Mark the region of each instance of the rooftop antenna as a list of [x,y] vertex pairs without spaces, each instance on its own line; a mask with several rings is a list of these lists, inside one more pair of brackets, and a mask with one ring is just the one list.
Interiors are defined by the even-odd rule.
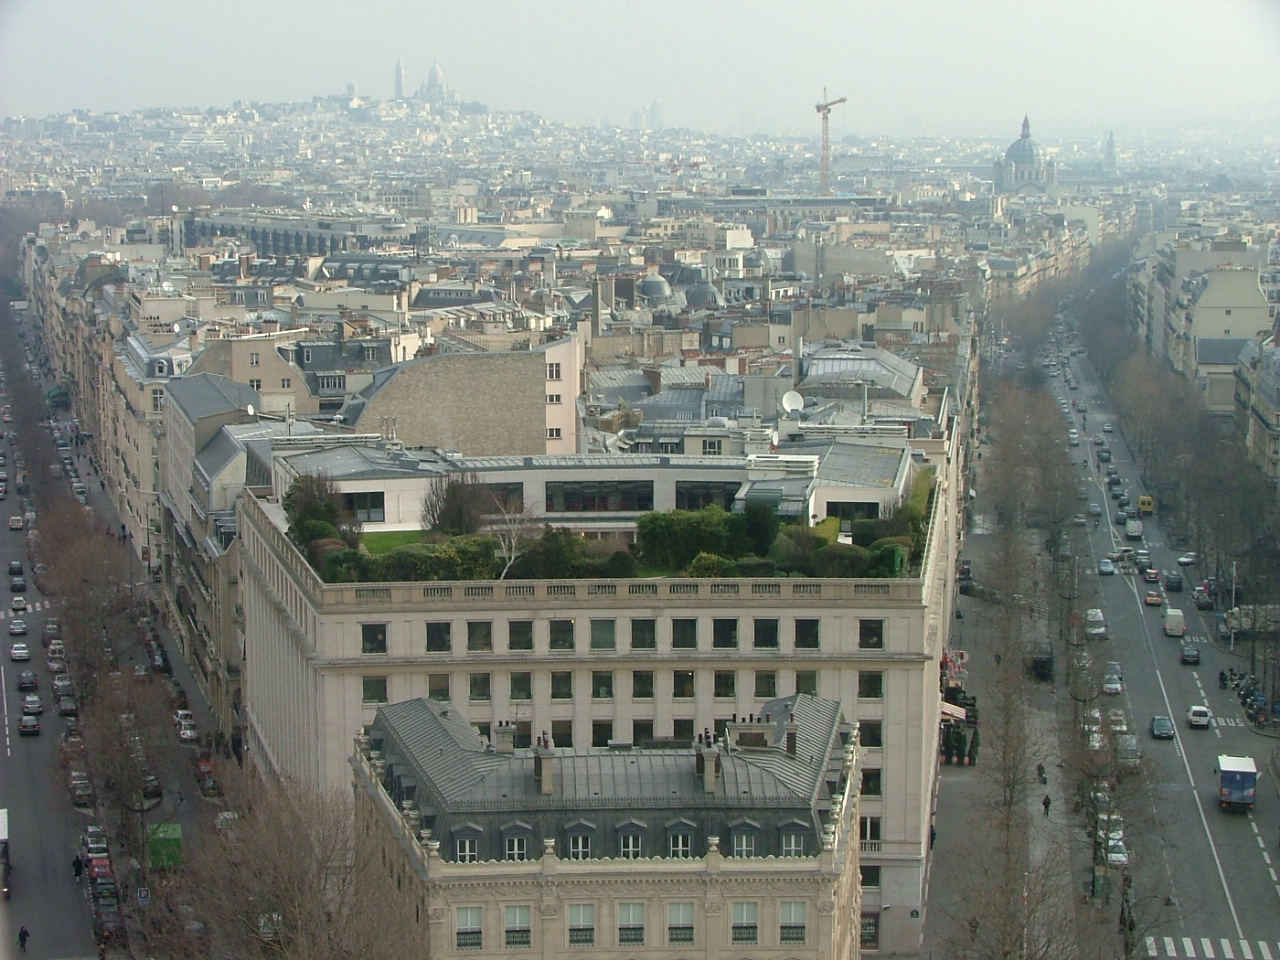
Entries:
[[825,196],[831,196],[832,192],[830,188],[830,159],[829,120],[832,107],[848,102],[845,96],[832,100],[828,99],[827,90],[824,86],[822,101],[815,105],[815,109],[821,118],[821,135],[820,195]]

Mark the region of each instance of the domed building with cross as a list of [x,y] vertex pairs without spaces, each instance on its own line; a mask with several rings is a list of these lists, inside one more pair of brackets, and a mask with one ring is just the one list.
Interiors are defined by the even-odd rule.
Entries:
[[1024,116],[1020,137],[1009,146],[1002,160],[996,161],[993,168],[994,187],[998,193],[1014,193],[1032,191],[1048,192],[1054,188],[1057,182],[1056,165],[1046,152],[1031,136],[1029,118]]

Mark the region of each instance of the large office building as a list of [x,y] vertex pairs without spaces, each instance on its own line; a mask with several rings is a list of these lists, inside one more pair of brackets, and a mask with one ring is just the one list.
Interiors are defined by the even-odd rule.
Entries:
[[805,457],[618,457],[470,458],[462,468],[492,484],[519,484],[526,507],[537,504],[542,521],[587,533],[602,521],[616,532],[647,510],[673,507],[699,483],[736,499],[770,494],[805,520],[846,515],[878,516],[906,498],[914,480],[932,469],[934,485],[924,546],[901,577],[882,579],[775,577],[324,583],[291,540],[279,496],[289,477],[314,469],[325,473],[363,515],[366,532],[402,518],[441,466],[418,464],[404,451],[362,452],[280,451],[270,467],[277,483],[242,498],[238,508],[245,632],[245,698],[250,756],[272,774],[334,789],[347,783],[351,733],[371,727],[380,707],[420,698],[449,705],[479,735],[493,741],[501,728],[524,750],[545,735],[555,749],[582,750],[627,744],[693,743],[701,731],[725,733],[736,718],[757,714],[777,698],[803,694],[836,701],[861,732],[859,837],[864,891],[860,920],[864,950],[909,954],[919,951],[930,818],[936,777],[940,707],[939,662],[949,640],[962,485],[954,405],[944,400],[937,428],[924,437],[876,435],[873,441],[830,442],[804,466]]
[[834,701],[799,694],[765,703],[763,714],[729,724],[723,739],[706,732],[696,745],[682,749],[559,747],[540,737],[532,748],[515,747],[512,725],[495,727],[493,741],[479,737],[465,716],[446,703],[416,699],[381,707],[353,753],[358,839],[386,865],[388,895],[413,902],[425,956],[588,956],[617,960],[648,955],[733,960],[745,955],[782,960],[851,960],[859,955],[858,736]]

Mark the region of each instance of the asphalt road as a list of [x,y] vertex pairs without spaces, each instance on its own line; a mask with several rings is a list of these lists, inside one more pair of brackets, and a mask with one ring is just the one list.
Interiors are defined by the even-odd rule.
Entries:
[[[1169,593],[1133,574],[1097,575],[1096,561],[1121,545],[1143,546],[1124,540],[1123,529],[1109,520],[1116,510],[1096,470],[1088,470],[1089,501],[1104,505],[1100,527],[1085,527],[1093,556],[1081,559],[1081,608],[1100,606],[1106,614],[1111,638],[1087,645],[1094,660],[1118,660],[1123,666],[1125,689],[1119,696],[1099,696],[1101,708],[1123,706],[1140,742],[1150,786],[1146,810],[1126,810],[1126,842],[1131,849],[1134,892],[1145,920],[1138,956],[1218,957],[1280,960],[1280,887],[1275,862],[1280,859],[1280,793],[1263,766],[1277,742],[1252,731],[1233,692],[1218,689],[1218,671],[1248,664],[1210,642],[1214,613],[1199,614],[1191,600],[1199,567],[1180,568],[1176,561],[1181,552],[1168,546],[1157,516],[1144,519],[1144,543],[1159,570],[1184,572],[1184,591]],[[1108,439],[1121,475],[1135,498],[1141,489],[1137,468],[1117,422],[1079,356],[1073,364],[1081,390],[1068,392],[1060,379],[1053,381],[1053,393],[1070,398],[1087,395],[1089,431],[1081,430],[1082,450],[1094,454],[1089,438],[1109,421],[1119,428]],[[1223,812],[1217,804],[1217,757],[1221,754],[1252,756],[1260,767],[1258,802],[1252,812]],[[1164,637],[1162,623],[1164,605],[1183,609],[1187,624],[1185,641]],[[1149,721],[1159,713],[1175,720],[1176,739],[1157,742],[1149,735]],[[1208,705],[1215,716],[1209,729],[1189,729],[1185,718],[1190,705]],[[1181,643],[1194,643],[1202,653],[1199,666],[1179,664]],[[1166,598],[1162,607],[1145,605],[1144,596],[1155,588]],[[1172,891],[1173,906],[1159,902]]]
[[[0,591],[3,605],[0,628],[3,657],[0,661],[0,702],[6,723],[0,753],[0,806],[8,810],[11,864],[11,898],[0,913],[0,957],[18,957],[17,931],[24,924],[32,934],[25,956],[38,960],[97,956],[85,886],[74,884],[71,867],[76,839],[92,817],[73,809],[68,798],[64,769],[59,762],[59,738],[64,726],[55,709],[40,635],[46,617],[58,615],[35,587],[26,553],[24,532],[7,530],[7,518],[20,512],[19,498],[11,493],[0,505],[0,574],[12,560],[22,560],[28,584],[27,601],[36,609],[20,617],[28,624],[27,637],[10,637],[7,630],[12,620],[8,591]],[[17,690],[17,674],[27,668],[36,673],[45,709],[39,737],[18,737],[23,694]],[[10,661],[10,642],[24,639],[32,650],[29,664]],[[0,446],[11,458],[13,451],[6,440]]]

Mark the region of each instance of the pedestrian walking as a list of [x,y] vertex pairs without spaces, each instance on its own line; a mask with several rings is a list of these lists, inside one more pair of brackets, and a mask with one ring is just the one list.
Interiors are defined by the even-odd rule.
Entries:
[[931,826],[930,829],[929,845],[930,849],[933,849],[936,839],[937,834],[935,827]]
[[80,882],[82,876],[84,864],[80,856],[77,853],[72,862],[72,868],[74,879],[77,884]]
[[18,941],[23,952],[26,952],[27,948],[27,944],[30,937],[30,934],[25,925],[20,927],[18,934]]
[[1048,817],[1052,801],[1050,795],[1046,793],[1042,801],[1043,808],[1045,817]]

